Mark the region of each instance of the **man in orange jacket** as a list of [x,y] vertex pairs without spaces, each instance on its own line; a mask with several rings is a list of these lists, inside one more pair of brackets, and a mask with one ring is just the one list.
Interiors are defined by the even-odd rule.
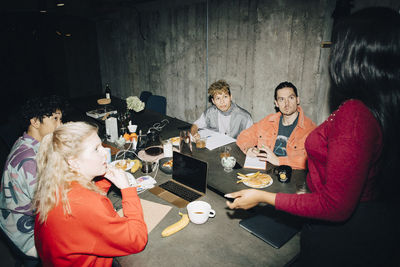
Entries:
[[275,165],[288,165],[295,169],[306,169],[307,154],[304,148],[304,144],[307,136],[316,126],[309,118],[305,116],[303,110],[299,105],[300,101],[298,96],[297,89],[291,82],[282,82],[276,87],[274,95],[275,101],[275,107],[278,112],[267,116],[247,129],[241,132],[237,139],[237,144],[246,155],[252,157],[258,157],[262,160],[267,161]]

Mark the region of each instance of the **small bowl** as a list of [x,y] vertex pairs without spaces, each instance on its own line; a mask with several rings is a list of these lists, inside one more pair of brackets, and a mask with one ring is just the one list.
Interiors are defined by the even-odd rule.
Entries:
[[153,147],[149,147],[144,150],[147,155],[153,156],[157,156],[161,154],[162,152],[163,154],[163,148],[161,147],[155,146],[151,146]]
[[166,174],[172,174],[173,168],[173,167],[164,166],[162,165],[170,160],[172,160],[172,157],[164,157],[166,158],[161,158],[159,161],[159,169]]
[[286,165],[279,165],[281,166],[277,166],[274,170],[275,175],[276,174],[278,181],[280,181],[282,183],[289,183],[291,178],[292,170],[292,169],[290,166]]

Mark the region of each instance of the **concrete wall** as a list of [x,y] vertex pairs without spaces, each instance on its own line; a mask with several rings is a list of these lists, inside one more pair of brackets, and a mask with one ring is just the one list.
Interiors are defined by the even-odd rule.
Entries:
[[[207,101],[207,86],[219,79],[225,79],[230,83],[234,101],[251,113],[256,122],[273,111],[273,91],[277,84],[286,80],[291,81],[298,87],[302,105],[307,115],[320,124],[329,114],[327,97],[329,85],[327,66],[329,48],[321,48],[321,42],[330,40],[332,21],[331,15],[335,7],[335,1],[325,0],[310,0],[306,1],[288,0],[217,0],[193,1],[156,1],[152,4],[144,4],[140,6],[128,6],[107,16],[97,22],[98,38],[102,83],[110,83],[114,94],[124,98],[131,95],[139,95],[141,91],[146,90],[167,97],[167,114],[190,122],[194,121],[205,109]],[[208,36],[207,33],[207,6],[208,8]],[[207,39],[208,41],[208,63],[207,60]]]

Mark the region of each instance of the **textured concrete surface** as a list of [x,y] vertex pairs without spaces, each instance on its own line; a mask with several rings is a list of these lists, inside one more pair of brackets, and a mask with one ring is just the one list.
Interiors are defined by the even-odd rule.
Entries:
[[207,33],[206,22],[207,6],[205,0],[171,7],[166,4],[150,9],[126,10],[116,13],[107,20],[99,21],[97,25],[99,45],[100,64],[103,83],[110,82],[115,93],[123,97],[131,95],[139,95],[143,89],[168,97],[167,114],[187,121],[194,121],[206,107],[206,86],[219,79],[225,79],[230,83],[234,100],[251,113],[256,121],[273,111],[273,91],[277,84],[284,80],[292,81],[298,88],[304,110],[314,120],[321,120],[327,92],[326,71],[319,66],[326,65],[326,49],[321,49],[320,44],[326,36],[330,36],[330,15],[334,9],[333,1],[315,0],[305,2],[289,0],[271,1],[237,1],[219,0],[209,1],[208,12],[208,78],[206,82],[206,63]]

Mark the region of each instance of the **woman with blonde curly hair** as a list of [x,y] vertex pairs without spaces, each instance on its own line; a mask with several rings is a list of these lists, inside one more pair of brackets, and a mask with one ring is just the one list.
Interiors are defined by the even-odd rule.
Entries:
[[[137,253],[143,250],[147,242],[147,228],[143,218],[143,213],[135,186],[130,188],[127,173],[106,164],[106,153],[97,134],[97,127],[84,122],[71,122],[61,126],[52,134],[47,135],[42,141],[37,158],[38,172],[38,185],[34,201],[34,205],[37,213],[35,224],[35,245],[44,266],[112,266],[113,257]],[[112,183],[121,190],[124,217],[118,216],[106,194]]]

